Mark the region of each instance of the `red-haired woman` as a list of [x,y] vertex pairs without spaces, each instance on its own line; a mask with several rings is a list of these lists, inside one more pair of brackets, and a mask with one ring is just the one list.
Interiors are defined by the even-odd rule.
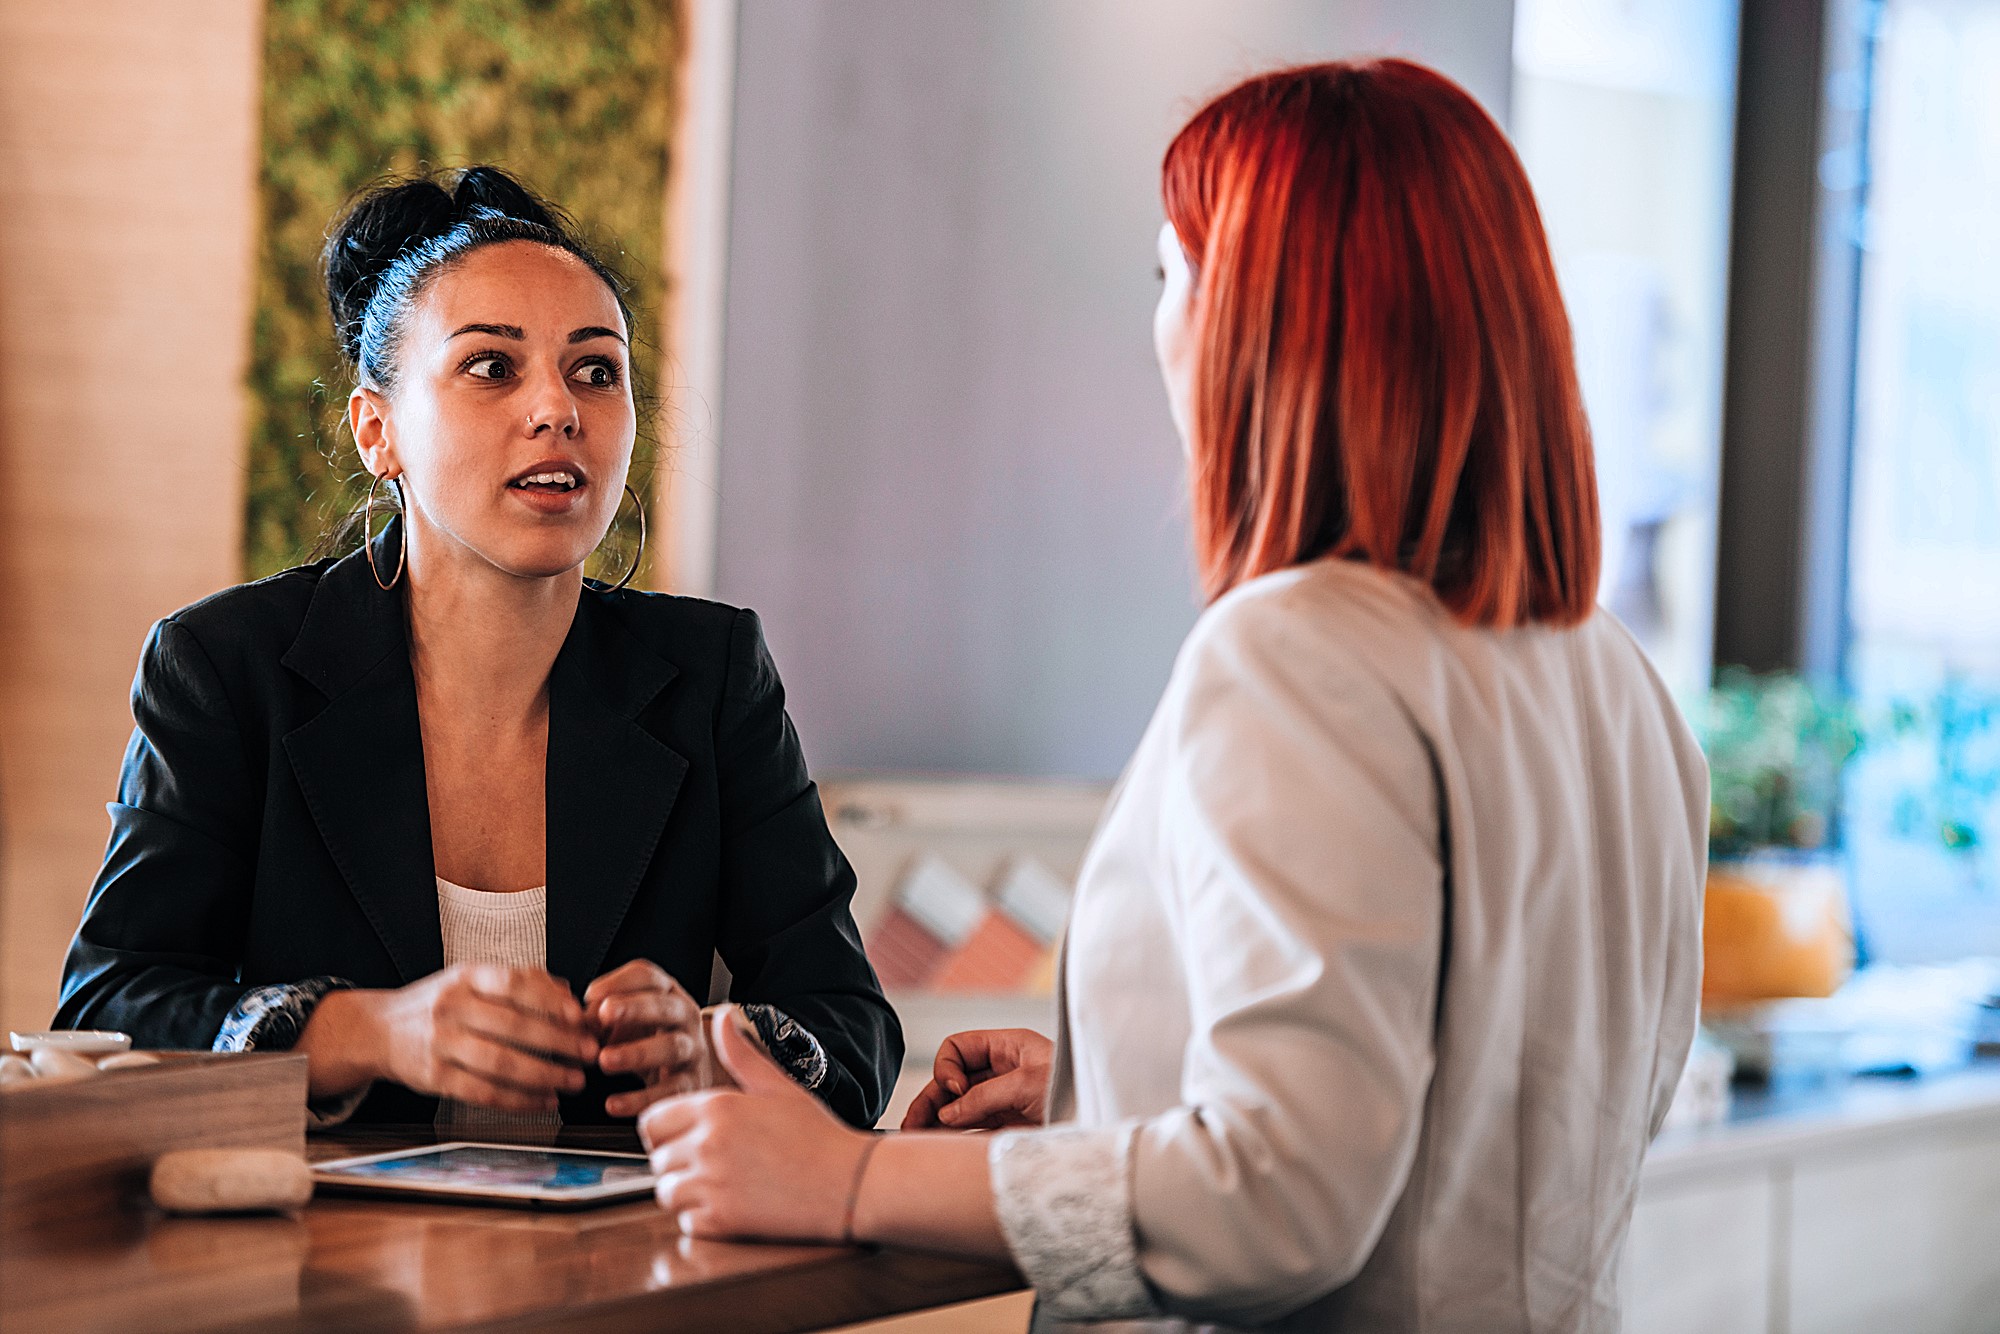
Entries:
[[1288,69],[1243,83],[1198,112],[1166,154],[1157,349],[1190,461],[1195,547],[1209,599],[1083,867],[1068,935],[1056,1043],[1017,1030],[954,1036],[904,1127],[1002,1130],[872,1137],[845,1128],[768,1064],[723,1013],[711,1035],[742,1087],[658,1103],[643,1120],[665,1205],[692,1234],[858,1239],[1013,1258],[1039,1292],[1038,1322],[1142,1317],[1282,1329],[1599,1330],[1618,1326],[1615,1271],[1644,1153],[1674,1088],[1694,1029],[1708,784],[1700,752],[1632,638],[1594,604],[1600,544],[1593,467],[1566,319],[1530,186],[1500,130],[1462,89],[1419,65],[1388,61]]

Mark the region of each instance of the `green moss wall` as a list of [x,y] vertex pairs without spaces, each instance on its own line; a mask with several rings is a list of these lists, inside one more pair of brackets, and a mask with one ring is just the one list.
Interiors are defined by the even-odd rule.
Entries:
[[[635,355],[641,385],[655,383],[665,187],[681,14],[678,0],[271,0],[267,6],[262,110],[261,219],[251,372],[245,568],[253,578],[303,561],[332,521],[360,500],[366,481],[341,419],[349,388],[330,331],[316,264],[327,227],[353,192],[383,174],[488,162],[507,168],[571,212],[593,242],[634,281]],[[614,576],[631,545],[629,504],[619,518],[624,540],[606,543],[604,569]],[[654,442],[643,427],[633,484],[645,496]]]

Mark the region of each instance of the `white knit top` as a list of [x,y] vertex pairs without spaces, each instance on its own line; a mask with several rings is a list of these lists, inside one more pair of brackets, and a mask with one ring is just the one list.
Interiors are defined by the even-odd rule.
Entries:
[[[546,967],[546,886],[515,892],[490,892],[464,887],[438,877],[437,883],[444,966],[474,961],[535,970]],[[435,1124],[441,1136],[448,1139],[551,1141],[561,1123],[558,1113],[515,1113],[484,1108],[446,1099],[441,1101]]]

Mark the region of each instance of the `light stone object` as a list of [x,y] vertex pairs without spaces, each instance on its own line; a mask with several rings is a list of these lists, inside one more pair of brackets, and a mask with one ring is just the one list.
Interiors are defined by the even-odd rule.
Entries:
[[282,1150],[260,1149],[192,1149],[169,1152],[155,1161],[150,1178],[151,1199],[163,1210],[172,1213],[193,1214],[292,1209],[306,1205],[314,1190],[310,1169],[303,1156]]
[[36,1048],[28,1059],[43,1082],[59,1082],[98,1075],[97,1067],[88,1059],[57,1048]]

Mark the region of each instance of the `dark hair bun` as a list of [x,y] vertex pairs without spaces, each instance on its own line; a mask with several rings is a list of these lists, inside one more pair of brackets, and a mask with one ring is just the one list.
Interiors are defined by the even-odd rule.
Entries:
[[364,191],[334,224],[321,257],[329,310],[341,351],[350,363],[359,363],[364,317],[383,279],[396,261],[424,244],[441,238],[466,221],[510,220],[567,234],[567,222],[559,211],[500,168],[477,166],[457,171],[380,183]]
[[475,166],[459,172],[452,190],[452,200],[458,220],[464,220],[483,210],[518,221],[531,223],[559,233],[568,231],[568,221],[555,206],[542,199],[507,172],[492,166]]

